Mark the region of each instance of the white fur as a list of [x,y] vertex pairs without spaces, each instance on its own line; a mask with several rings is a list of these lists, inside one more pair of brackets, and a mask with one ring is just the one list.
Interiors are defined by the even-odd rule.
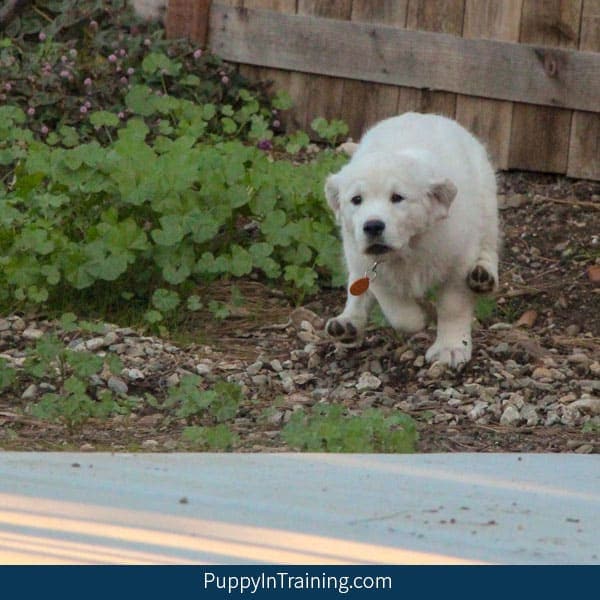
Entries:
[[[376,260],[380,261],[376,277],[365,294],[357,296],[348,295],[345,309],[337,319],[343,326],[351,322],[360,335],[364,329],[373,300],[378,301],[385,316],[393,327],[408,332],[418,331],[426,325],[424,313],[419,303],[430,288],[437,285],[437,338],[426,354],[427,361],[438,361],[455,367],[471,359],[471,326],[475,296],[466,283],[467,276],[478,264],[498,281],[497,266],[498,226],[495,176],[484,148],[476,139],[456,122],[442,116],[408,113],[381,122],[366,133],[348,164],[327,180],[325,188],[327,199],[340,225],[350,283],[364,276]],[[377,241],[391,248],[390,252],[377,256],[365,253],[372,241],[363,229],[365,221],[383,221],[385,229]],[[390,200],[393,192],[405,198],[395,203]],[[357,206],[350,200],[360,195],[363,201]]]

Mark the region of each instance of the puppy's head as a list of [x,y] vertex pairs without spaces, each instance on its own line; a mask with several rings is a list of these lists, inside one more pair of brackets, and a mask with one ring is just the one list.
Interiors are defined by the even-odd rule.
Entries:
[[339,172],[328,177],[325,186],[325,192],[328,203],[341,226],[343,235],[351,238],[360,252],[371,255],[379,255],[404,249],[414,237],[424,233],[437,222],[446,218],[458,190],[450,180],[437,177],[427,156],[414,153],[402,153],[394,154],[374,152],[356,157]]

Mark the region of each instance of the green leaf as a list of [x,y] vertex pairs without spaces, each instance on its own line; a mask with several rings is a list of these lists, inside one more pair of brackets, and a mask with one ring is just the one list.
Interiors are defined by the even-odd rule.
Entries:
[[190,295],[187,299],[186,303],[187,309],[193,312],[197,311],[202,309],[204,305],[201,301],[199,295]]
[[149,310],[144,313],[144,320],[151,324],[155,324],[163,320],[163,316],[159,311],[155,310]]
[[231,274],[237,277],[249,274],[252,270],[253,262],[251,254],[247,250],[237,245],[233,245],[231,252]]
[[104,126],[109,127],[115,127],[119,124],[120,120],[118,116],[113,113],[106,111],[96,111],[90,115],[90,121],[93,126],[98,127]]
[[164,314],[171,312],[180,304],[180,298],[177,292],[160,288],[155,291],[152,296],[152,303],[154,307]]

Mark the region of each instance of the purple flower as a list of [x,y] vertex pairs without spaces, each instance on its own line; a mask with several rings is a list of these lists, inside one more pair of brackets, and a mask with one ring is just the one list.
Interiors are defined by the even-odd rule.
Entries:
[[74,58],[77,57],[78,53],[76,49],[72,48],[74,49],[70,49],[69,52],[70,57]]
[[273,146],[271,141],[267,139],[262,139],[264,140],[259,141],[257,145],[258,148],[262,150],[267,151],[271,150]]
[[89,77],[88,77],[83,81],[84,86],[88,87],[92,86],[92,79]]
[[12,90],[12,84],[10,82],[6,82],[4,86],[4,89],[9,92]]
[[67,78],[67,80],[70,76],[70,74],[68,70],[64,69],[60,72],[60,76],[63,78]]
[[128,84],[128,80],[127,77],[121,77],[120,79],[120,83],[123,85],[127,85]]
[[122,111],[121,110],[118,114],[119,119],[123,120],[124,118],[125,120],[126,116],[124,112]]
[[66,63],[68,59],[66,55],[62,55],[60,60],[61,60],[62,63]]
[[143,43],[144,43],[145,46],[150,46],[152,43],[150,39],[148,38],[146,38]]
[[127,75],[131,76],[132,75],[135,73],[135,69],[131,67],[130,66],[127,70]]
[[119,56],[124,57],[126,56],[126,50],[122,48],[118,51]]
[[230,81],[228,76],[225,75],[221,77],[221,82],[225,85],[229,84],[229,80]]
[[97,21],[93,20],[92,19],[89,23],[89,27],[94,30],[96,30],[98,29],[98,25]]
[[27,115],[30,116],[34,116],[35,114],[35,108],[33,107],[29,107],[27,110]]
[[45,136],[46,135],[49,133],[49,128],[47,126],[43,125],[40,130],[41,134]]
[[195,59],[199,59],[202,55],[203,53],[201,49],[196,49],[193,53],[193,58]]
[[91,108],[91,102],[88,100],[87,99],[84,103],[84,107],[85,105],[88,109]]
[[46,35],[43,31],[41,31],[38,36],[39,41],[41,42],[45,41],[47,36]]
[[112,54],[108,56],[108,61],[111,63],[116,63],[117,59],[117,56],[114,54]]
[[281,122],[277,119],[273,121],[273,127],[275,128],[279,128],[281,126]]
[[84,105],[82,105],[79,110],[81,114],[86,114],[88,111],[88,107]]

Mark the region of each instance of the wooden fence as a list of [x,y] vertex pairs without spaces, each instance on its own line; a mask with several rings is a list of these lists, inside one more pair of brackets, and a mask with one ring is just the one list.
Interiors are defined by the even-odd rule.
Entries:
[[296,104],[285,124],[306,129],[315,116],[345,119],[356,140],[373,121],[411,110],[444,114],[458,120],[485,142],[497,167],[552,172],[600,180],[600,0],[216,0],[170,0],[167,15],[167,32],[172,37],[187,36],[211,48],[224,59],[237,63],[250,76],[273,80],[276,87],[288,90]]

